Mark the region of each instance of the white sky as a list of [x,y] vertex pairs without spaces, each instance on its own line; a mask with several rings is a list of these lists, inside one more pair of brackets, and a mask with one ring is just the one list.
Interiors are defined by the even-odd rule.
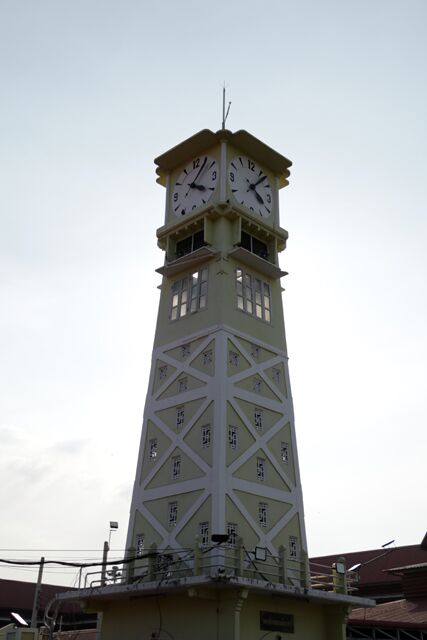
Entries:
[[[164,190],[155,183],[153,158],[203,128],[220,129],[222,104],[221,85],[225,79],[232,105],[227,125],[231,130],[245,129],[294,161],[290,183],[281,196],[282,224],[291,234],[281,265],[288,271],[284,303],[310,555],[379,547],[394,537],[399,545],[419,543],[427,527],[425,490],[426,362],[426,151],[427,3],[423,0],[322,0],[217,0],[211,4],[193,1],[102,0],[0,0],[0,495],[2,510],[0,557],[87,557],[99,556],[111,519],[121,524],[111,543],[118,556],[124,546],[157,311],[159,276],[153,272],[164,261],[155,241],[155,229],[163,224]],[[0,578],[35,579],[37,570],[10,570],[0,564]],[[72,584],[77,573],[48,570],[45,581]]]

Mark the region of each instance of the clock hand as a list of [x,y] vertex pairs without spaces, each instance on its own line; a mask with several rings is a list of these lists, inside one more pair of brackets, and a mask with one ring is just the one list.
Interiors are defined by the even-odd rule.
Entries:
[[254,184],[250,183],[250,181],[246,178],[247,181],[249,185],[247,191],[248,192],[249,190],[253,191],[257,200],[260,204],[264,204],[264,200],[263,199],[256,190],[256,186],[261,180]]
[[205,156],[205,158],[196,176],[193,181],[189,184],[189,188],[185,196],[186,197],[187,197],[190,190],[195,188],[202,191],[206,190],[204,186],[200,185],[196,185],[196,182],[203,170],[206,164],[207,160],[207,156]]
[[265,180],[267,176],[265,175],[259,179],[254,185],[255,188],[258,184],[259,184],[264,180]]
[[196,176],[190,185],[190,187],[193,187],[193,189],[196,182],[203,170],[206,164],[207,160],[207,156],[205,156],[205,158]]
[[257,200],[260,204],[264,204],[264,200],[263,199],[255,189],[255,187],[253,190],[255,194],[255,196]]

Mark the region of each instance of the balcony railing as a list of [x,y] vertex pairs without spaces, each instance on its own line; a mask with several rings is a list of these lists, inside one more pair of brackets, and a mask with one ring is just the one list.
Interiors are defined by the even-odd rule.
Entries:
[[89,588],[118,584],[149,583],[156,582],[160,584],[173,580],[177,581],[194,576],[204,576],[216,579],[227,579],[240,577],[263,582],[269,584],[280,584],[291,589],[311,589],[341,593],[350,593],[356,590],[355,583],[355,572],[346,571],[342,558],[330,567],[309,562],[305,554],[301,553],[298,558],[291,557],[287,549],[280,547],[278,556],[273,555],[266,548],[257,548],[253,551],[246,550],[240,538],[236,538],[235,545],[202,545],[198,542],[194,548],[180,549],[160,549],[154,544],[137,557],[134,549],[129,549],[125,560],[112,565],[103,566],[102,571],[88,572],[81,580],[80,587]]

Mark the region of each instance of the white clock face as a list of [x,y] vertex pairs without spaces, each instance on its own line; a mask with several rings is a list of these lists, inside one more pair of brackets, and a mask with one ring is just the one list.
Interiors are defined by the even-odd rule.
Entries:
[[239,204],[247,208],[251,211],[263,217],[269,216],[272,210],[272,190],[267,175],[258,167],[254,161],[244,156],[239,155],[233,158],[229,165],[228,177],[230,187],[234,197]]
[[172,196],[172,208],[176,216],[180,217],[187,214],[192,211],[207,204],[215,189],[218,178],[218,167],[215,159],[207,155],[202,155],[193,159],[181,172],[174,185]]

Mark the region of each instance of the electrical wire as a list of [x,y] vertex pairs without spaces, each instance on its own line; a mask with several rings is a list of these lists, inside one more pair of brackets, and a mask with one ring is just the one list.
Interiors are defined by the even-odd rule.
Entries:
[[0,562],[8,565],[12,565],[16,567],[21,566],[36,566],[52,564],[66,567],[85,568],[118,564],[127,564],[139,559],[147,558],[157,556],[157,552],[149,552],[141,556],[136,556],[128,558],[116,559],[105,562],[101,561],[95,562],[88,562],[82,563],[59,560],[53,560],[23,561],[0,558]]

